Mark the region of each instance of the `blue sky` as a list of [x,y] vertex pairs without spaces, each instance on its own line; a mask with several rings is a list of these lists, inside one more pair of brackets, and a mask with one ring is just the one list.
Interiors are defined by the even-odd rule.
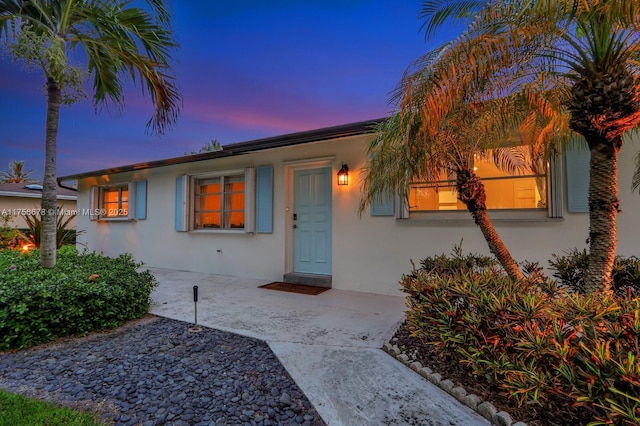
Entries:
[[[214,138],[225,144],[342,124],[387,116],[391,111],[390,94],[407,67],[422,54],[450,38],[447,34],[426,43],[418,18],[421,0],[245,0],[223,1],[200,0],[174,1],[174,32],[180,46],[173,62],[184,103],[177,126],[161,138],[145,134],[145,125],[152,112],[152,105],[131,85],[125,93],[126,108],[121,112],[105,109],[96,114],[90,99],[62,108],[58,141],[58,176],[146,161],[179,156],[186,151],[196,150]],[[28,72],[5,55],[0,57],[0,170],[6,169],[10,160],[24,160],[26,168],[35,171],[34,176],[41,179],[44,159],[44,121],[46,104],[40,71]]]

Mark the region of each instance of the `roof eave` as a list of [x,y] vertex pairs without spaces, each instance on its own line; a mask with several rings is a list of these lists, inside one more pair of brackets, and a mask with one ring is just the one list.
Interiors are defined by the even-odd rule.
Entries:
[[[0,196],[12,197],[23,198],[34,198],[38,199],[42,198],[42,194],[40,193],[13,192],[11,191],[0,191]],[[77,200],[77,196],[63,195],[57,195],[57,199],[64,200]]]
[[59,177],[57,182],[76,180],[90,177],[108,175],[180,164],[246,154],[258,151],[321,141],[370,133],[374,132],[374,126],[387,118],[370,120],[308,131],[289,134],[226,145],[219,151],[201,153],[177,157],[110,168]]

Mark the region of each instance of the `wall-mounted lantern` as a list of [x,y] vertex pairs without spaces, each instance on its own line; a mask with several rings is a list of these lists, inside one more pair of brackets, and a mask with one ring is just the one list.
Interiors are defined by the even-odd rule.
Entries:
[[338,185],[348,185],[349,181],[349,175],[348,170],[349,172],[348,166],[344,163],[343,162],[341,168],[339,171],[337,175],[337,181]]

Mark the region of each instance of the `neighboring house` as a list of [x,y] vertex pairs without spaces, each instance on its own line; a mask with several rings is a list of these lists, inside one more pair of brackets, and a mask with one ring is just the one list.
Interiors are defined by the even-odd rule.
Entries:
[[[111,255],[127,252],[150,266],[277,281],[285,279],[302,282],[305,277],[319,278],[315,284],[341,289],[384,294],[399,294],[398,280],[424,257],[450,251],[462,241],[463,252],[488,253],[488,246],[470,216],[443,182],[418,182],[412,186],[408,203],[398,198],[382,199],[359,217],[357,211],[360,198],[361,171],[375,120],[227,145],[222,150],[60,177],[60,182],[78,181],[78,226],[87,232],[77,239],[89,249]],[[589,153],[574,151],[564,158],[558,157],[542,175],[510,176],[478,160],[478,172],[486,179],[491,215],[500,234],[516,259],[546,263],[552,254],[585,247],[588,234],[587,191]],[[640,255],[640,197],[629,190],[638,144],[628,140],[620,156],[620,194],[622,210],[619,216],[619,254]],[[348,165],[348,185],[339,185],[337,175],[343,165]]]
[[[40,184],[32,183],[27,184],[23,182],[21,183],[12,183],[0,184],[0,213],[8,213],[12,218],[8,223],[9,227],[28,228],[23,216],[38,213],[41,207],[42,187]],[[66,214],[75,216],[76,210],[77,191],[68,188],[58,187],[57,192],[58,207]],[[75,217],[67,226],[75,229]]]

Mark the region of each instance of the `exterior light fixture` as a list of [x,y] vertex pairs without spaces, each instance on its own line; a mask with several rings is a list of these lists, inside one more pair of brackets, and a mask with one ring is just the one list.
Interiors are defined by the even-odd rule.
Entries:
[[338,185],[348,185],[349,181],[349,175],[348,170],[349,172],[348,166],[344,163],[343,162],[341,168],[339,171],[337,175],[337,181]]

